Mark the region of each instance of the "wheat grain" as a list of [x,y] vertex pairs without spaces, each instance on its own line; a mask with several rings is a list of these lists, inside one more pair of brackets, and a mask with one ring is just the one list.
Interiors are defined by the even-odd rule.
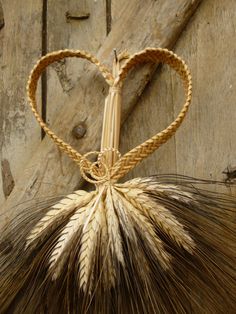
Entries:
[[115,193],[120,194],[116,196],[120,198],[120,205],[124,212],[125,210],[128,216],[129,215],[130,215],[132,220],[136,223],[136,225],[142,233],[143,237],[142,237],[145,242],[150,249],[151,250],[152,250],[156,257],[159,261],[163,268],[166,269],[170,268],[171,257],[170,255],[165,249],[161,240],[156,234],[153,226],[151,222],[131,203],[126,199],[124,195],[120,193],[115,189],[114,190],[113,196]]
[[120,263],[124,265],[124,260],[122,247],[122,243],[119,226],[119,223],[117,215],[115,211],[113,200],[111,192],[111,188],[108,188],[107,193],[105,200],[106,214],[108,228],[109,238],[110,236],[111,248],[112,252],[117,259],[118,259]]
[[52,276],[54,280],[60,275],[61,270],[68,255],[68,252],[70,248],[72,242],[75,236],[79,231],[84,222],[86,215],[88,211],[92,206],[94,202],[93,198],[87,205],[76,210],[76,212],[71,216],[69,221],[63,229],[57,241],[55,246],[52,251],[49,261],[50,269],[53,269],[53,276]]
[[80,190],[74,193],[69,195],[53,206],[49,210],[45,215],[36,225],[32,230],[26,239],[26,247],[27,247],[35,240],[41,237],[44,232],[53,225],[54,226],[60,220],[65,219],[68,215],[79,207],[81,207],[88,203],[91,199],[93,197],[94,193],[88,193],[84,191]]
[[103,198],[103,193],[99,193],[95,198],[95,202],[93,206],[94,207],[91,211],[86,212],[87,215],[85,225],[86,223],[86,228],[83,228],[83,233],[81,239],[81,247],[79,257],[79,263],[80,267],[79,276],[79,283],[80,287],[85,291],[89,287],[89,283],[93,282],[90,279],[93,273],[93,265],[99,238],[99,233],[101,233],[103,218],[104,213],[102,213],[103,203],[102,196]]
[[104,200],[100,205],[98,209],[100,211],[101,219],[101,241],[100,246],[101,254],[100,259],[101,257],[101,272],[99,277],[102,277],[104,286],[110,287],[115,285],[116,274],[115,267],[114,259],[116,258],[112,253],[113,244],[113,240],[111,237],[110,230],[107,218],[107,212],[109,209],[105,200],[106,199],[106,195],[104,192]]
[[[140,210],[140,212],[151,218],[164,233],[165,233],[181,247],[185,248],[189,253],[193,253],[193,249],[195,248],[195,244],[193,239],[190,236],[188,232],[185,228],[167,208],[162,205],[155,202],[149,197],[140,189],[135,188],[129,189],[126,187],[125,191],[123,194],[126,199],[135,207]],[[123,192],[121,187],[119,190]]]

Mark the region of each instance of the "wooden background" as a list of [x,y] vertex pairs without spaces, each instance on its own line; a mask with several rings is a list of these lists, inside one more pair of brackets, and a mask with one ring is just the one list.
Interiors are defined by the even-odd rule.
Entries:
[[[112,62],[112,50],[115,46],[119,52],[126,49],[132,53],[149,46],[158,47],[168,47],[184,58],[191,70],[193,78],[193,101],[186,120],[176,136],[130,173],[128,177],[162,173],[175,173],[215,180],[224,180],[223,170],[229,166],[236,167],[236,25],[236,0],[178,0],[145,0],[118,1],[114,0],[24,0],[1,0],[0,5],[0,123],[1,167],[0,184],[1,224],[7,222],[15,212],[14,205],[27,201],[57,194],[63,194],[83,185],[77,166],[68,157],[61,154],[50,140],[42,137],[42,133],[27,105],[25,87],[30,70],[39,57],[49,51],[68,48],[88,50],[96,55],[106,64],[110,66]],[[103,106],[105,97],[108,89],[93,67],[80,60],[70,60],[53,65],[43,77],[38,90],[39,107],[48,124],[62,137],[83,153],[99,147]],[[124,89],[123,122],[121,141],[121,152],[125,152],[166,126],[174,119],[184,99],[178,79],[173,72],[165,66],[156,69],[152,66],[148,66],[131,74]],[[72,136],[72,128],[78,124],[85,120],[86,135],[78,140]],[[67,12],[74,17],[89,12],[88,20],[66,19]],[[236,193],[235,187],[227,183],[224,189],[227,193]]]

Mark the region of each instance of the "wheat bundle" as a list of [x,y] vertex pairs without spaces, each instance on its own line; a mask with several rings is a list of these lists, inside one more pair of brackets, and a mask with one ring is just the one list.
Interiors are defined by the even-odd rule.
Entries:
[[[183,121],[191,100],[191,75],[184,61],[171,51],[159,48],[148,48],[130,57],[123,55],[114,61],[113,73],[100,64],[98,60],[87,52],[66,50],[52,53],[40,59],[31,73],[28,86],[29,99],[32,110],[41,126],[60,148],[77,162],[84,178],[95,185],[95,190],[91,192],[79,190],[59,200],[53,200],[37,204],[34,208],[28,208],[16,217],[9,228],[3,231],[2,238],[5,247],[0,254],[0,313],[76,313],[123,313],[222,313],[226,310],[230,313],[234,313],[236,306],[236,242],[235,219],[236,200],[231,196],[205,191],[204,186],[209,182],[178,176],[154,176],[133,179],[122,184],[117,181],[170,138]],[[66,57],[77,57],[84,58],[97,65],[110,87],[105,106],[101,151],[82,155],[54,134],[41,119],[37,110],[35,95],[38,80],[42,71],[51,63]],[[146,62],[159,62],[166,63],[176,70],[183,82],[186,98],[183,108],[174,122],[164,130],[122,156],[118,153],[120,120],[121,90],[122,84],[129,70],[137,64]],[[89,159],[90,154],[97,154],[98,160],[94,162]],[[9,239],[13,240],[13,248],[7,246]],[[121,67],[119,60],[125,58],[125,63]]]

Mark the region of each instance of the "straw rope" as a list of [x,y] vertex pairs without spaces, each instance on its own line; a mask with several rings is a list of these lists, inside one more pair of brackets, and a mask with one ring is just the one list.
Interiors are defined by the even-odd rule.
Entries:
[[[63,50],[47,54],[39,60],[31,72],[27,86],[27,91],[30,107],[38,122],[48,136],[55,142],[58,147],[77,163],[80,167],[82,176],[88,181],[94,183],[99,183],[111,180],[117,180],[126,174],[145,158],[147,157],[174,135],[181,124],[186,114],[191,101],[192,91],[192,81],[190,72],[186,64],[182,59],[172,52],[166,49],[158,48],[146,48],[146,49],[129,57],[120,70],[117,77],[114,78],[110,71],[88,52],[77,50]],[[82,155],[70,145],[57,136],[53,131],[49,129],[45,122],[41,118],[37,109],[36,96],[37,83],[42,72],[51,64],[67,57],[74,57],[86,59],[97,66],[99,70],[112,90],[120,89],[130,70],[137,65],[148,62],[155,63],[166,63],[178,73],[183,83],[186,99],[182,109],[176,119],[165,129],[131,150],[120,158],[113,166],[107,169],[107,165],[103,164],[101,160],[94,163],[87,159],[87,156],[98,152],[92,152]],[[92,178],[91,180],[86,173],[88,173]],[[122,53],[119,58],[124,58]],[[101,157],[102,152],[99,153]]]

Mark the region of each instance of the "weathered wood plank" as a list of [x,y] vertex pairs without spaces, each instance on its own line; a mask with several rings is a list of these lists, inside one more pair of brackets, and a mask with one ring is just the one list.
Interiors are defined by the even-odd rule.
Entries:
[[[3,48],[4,30],[3,31],[4,25],[4,16],[2,7],[2,3],[0,1],[0,63],[2,59]],[[2,175],[0,175],[0,204],[1,202],[1,201],[5,200],[5,197],[3,188],[3,184]],[[0,121],[2,118],[2,110],[0,110]],[[1,141],[2,136],[0,136],[0,141],[1,147],[2,149],[2,139]],[[0,66],[2,71],[3,66],[1,62]],[[1,151],[0,153],[0,160],[2,160]],[[1,92],[1,88],[0,86],[0,90]]]
[[[190,170],[190,175],[216,180],[223,180],[225,176],[222,173],[227,166],[236,166],[236,106],[235,101],[236,97],[235,80],[236,73],[235,44],[232,40],[236,35],[236,2],[231,0],[223,1],[219,1],[208,0],[203,5],[193,21],[192,26],[184,35],[176,49],[188,59],[193,72],[194,84],[194,99],[189,118],[185,125],[186,129],[182,131],[176,139],[177,167],[178,172],[185,174]],[[236,194],[236,188],[232,189],[229,186],[226,190]],[[193,34],[198,34],[193,41]],[[189,42],[189,45],[183,44]]]
[[[48,0],[47,5],[47,52],[63,49],[79,49],[89,51],[95,55],[105,39],[107,34],[106,27],[106,1],[99,1],[87,0],[77,1],[71,0],[66,2],[62,0],[57,1],[53,0]],[[67,106],[71,92],[76,85],[78,80],[82,79],[86,74],[86,68],[88,64],[82,60],[67,59],[50,66],[47,71],[46,102],[45,100],[46,112],[46,120],[49,126],[52,125],[54,120],[61,108]],[[80,124],[86,125],[86,117],[81,116],[80,120],[72,128],[80,127]],[[41,184],[47,187],[47,183],[52,181],[43,178]],[[64,176],[64,172],[63,167],[60,167],[61,175]],[[56,183],[49,183],[53,185],[56,187]]]
[[[112,53],[112,48],[117,47],[120,52],[128,46],[131,52],[139,50],[147,46],[172,46],[175,42],[188,19],[196,8],[200,1],[191,1],[183,0],[176,3],[176,1],[162,1],[154,2],[149,0],[144,2],[139,0],[135,6],[131,2],[126,4],[127,7],[122,16],[116,23],[98,53],[99,58],[111,63]],[[71,92],[67,107],[63,107],[59,113],[53,127],[64,139],[73,143],[78,149],[82,153],[98,148],[101,136],[102,110],[105,96],[107,92],[107,87],[91,65],[86,70],[87,76],[78,82],[78,84]],[[65,193],[73,189],[77,186],[80,179],[79,170],[77,166],[65,156],[60,154],[49,140],[45,139],[36,151],[29,164],[30,168],[22,173],[24,189],[20,188],[16,186],[5,204],[3,210],[8,209],[5,213],[5,221],[14,213],[13,204],[17,204],[32,197],[48,195],[58,193]],[[150,76],[154,68],[149,66],[144,68],[141,72],[134,74],[126,83],[124,91],[123,121],[126,118],[128,113],[137,101],[144,87],[150,79]],[[88,127],[87,132],[85,137],[77,142],[71,139],[71,127],[82,118],[87,118],[86,122]],[[54,184],[46,186],[41,184],[42,180],[47,181]],[[137,18],[130,20],[130,12]]]
[[[4,26],[4,16],[1,1],[0,4],[0,31]],[[1,35],[1,39],[2,41],[2,37]]]
[[[111,4],[110,5],[111,24],[111,26],[112,28],[121,16],[125,14],[126,6],[126,2],[128,1],[124,0],[117,1],[115,0],[109,0]],[[136,5],[141,5],[135,0],[131,0],[128,2],[132,3],[133,8]],[[133,15],[130,17],[133,18]]]
[[10,193],[15,181],[19,180],[19,175],[23,167],[27,167],[26,162],[32,155],[40,140],[40,130],[36,124],[27,106],[25,88],[28,74],[34,63],[36,58],[40,57],[41,53],[41,14],[42,6],[41,1],[25,0],[24,5],[19,1],[15,0],[9,1],[3,0],[2,5],[5,25],[0,29],[1,37],[1,47],[0,64],[1,68],[0,81],[1,109],[0,107],[0,127],[1,164],[2,172],[1,170],[0,205]]
[[[173,105],[173,101],[175,101],[175,95],[173,96],[171,91],[172,83],[170,79],[169,73],[166,69],[166,67],[161,67],[158,72],[154,75],[153,79],[147,87],[140,98],[137,105],[127,119],[121,130],[121,141],[120,145],[122,154],[133,148],[163,129],[169,124],[171,123],[174,118]],[[139,176],[145,176],[164,173],[176,173],[176,163],[175,140],[175,136],[164,145],[159,148],[157,152],[151,155],[129,173],[123,180],[124,180]],[[182,85],[178,91],[181,91]]]
[[[48,0],[47,17],[47,28],[48,40],[47,51],[53,51],[63,49],[78,49],[90,51],[91,53],[96,54],[106,37],[106,2],[89,0],[76,1],[72,0],[67,1],[61,0]],[[47,78],[47,122],[50,126],[55,119],[55,117],[62,107],[67,105],[68,99],[68,93],[73,90],[78,80],[83,79],[85,75],[87,63],[72,59],[68,59],[60,62],[49,68]],[[85,16],[86,14],[90,16],[86,19],[75,19],[81,16]]]
[[[162,173],[176,173],[197,177],[216,180],[223,180],[225,176],[221,174],[228,165],[236,167],[236,122],[236,107],[235,103],[236,91],[234,84],[236,74],[235,43],[232,39],[236,34],[236,2],[231,0],[223,1],[206,0],[201,5],[182,35],[175,48],[176,53],[183,57],[189,65],[193,78],[193,101],[186,119],[174,138],[132,172],[132,176]],[[126,150],[165,127],[177,114],[183,101],[182,86],[172,70],[164,66],[160,75],[156,75],[148,88],[142,96],[139,104],[127,121],[122,131],[122,151]],[[226,192],[236,192],[235,188],[229,187],[221,188]]]

